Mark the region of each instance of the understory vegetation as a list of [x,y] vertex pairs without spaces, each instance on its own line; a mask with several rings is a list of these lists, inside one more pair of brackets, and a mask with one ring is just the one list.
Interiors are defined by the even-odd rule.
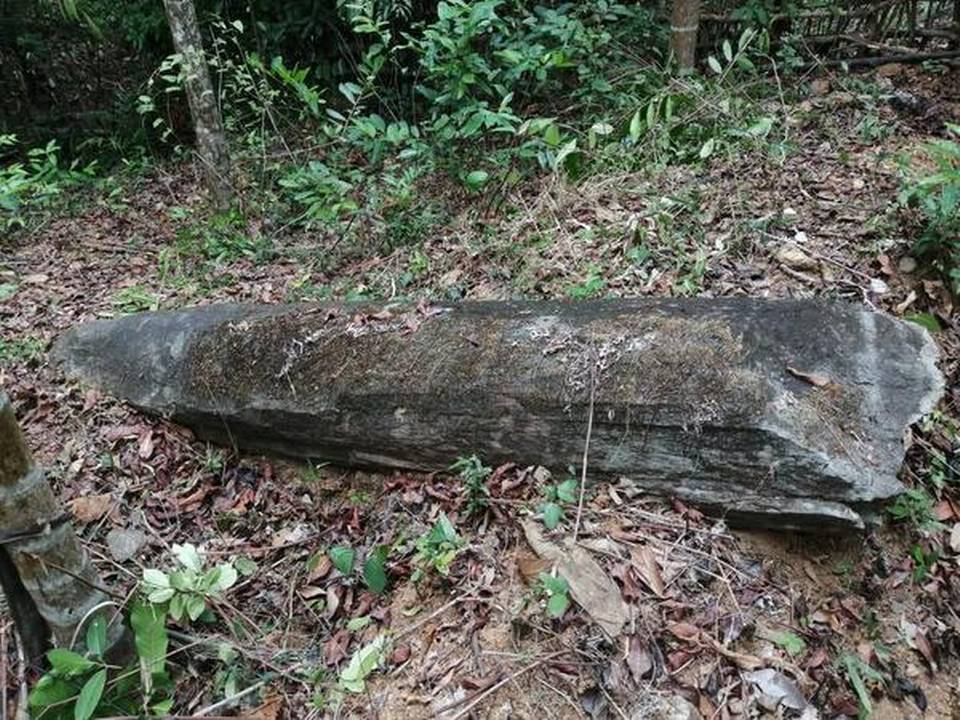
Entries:
[[[728,2],[735,24],[705,48],[694,72],[681,71],[669,50],[670,22],[661,3],[617,1],[409,0],[197,1],[202,37],[230,152],[232,200],[220,207],[205,194],[187,100],[183,57],[173,52],[161,2],[0,0],[0,93],[12,99],[0,114],[0,376],[37,431],[28,435],[65,496],[96,501],[79,532],[120,593],[88,618],[75,647],[49,651],[45,666],[26,669],[34,718],[155,717],[254,712],[253,718],[362,716],[372,686],[409,671],[402,695],[417,717],[465,718],[502,689],[556,717],[623,717],[622,697],[683,695],[702,717],[820,717],[868,717],[883,701],[946,709],[954,687],[939,679],[960,658],[960,480],[955,303],[960,287],[960,113],[956,65],[935,57],[920,65],[850,63],[820,54],[802,37],[780,31],[784,18],[839,3]],[[801,562],[757,560],[726,527],[680,502],[637,501],[591,484],[583,467],[558,475],[466,455],[438,475],[377,478],[255,460],[208,446],[165,422],[66,384],[47,359],[52,339],[77,321],[212,302],[387,301],[452,302],[467,299],[740,296],[860,301],[927,328],[940,347],[949,396],[911,431],[904,494],[877,512],[893,528],[848,547],[827,540]],[[622,647],[601,637],[577,587],[542,559],[519,550],[535,531],[568,553],[590,546],[631,605],[630,634]],[[134,652],[121,660],[107,656],[108,639],[125,614]],[[115,553],[107,532],[144,532],[136,554]],[[410,657],[421,640],[429,660]],[[377,710],[398,718],[396,703]]]

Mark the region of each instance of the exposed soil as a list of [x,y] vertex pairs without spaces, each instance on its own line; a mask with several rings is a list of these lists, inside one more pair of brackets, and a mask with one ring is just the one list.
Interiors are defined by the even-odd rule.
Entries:
[[[943,416],[957,417],[957,336],[952,300],[941,279],[913,268],[911,221],[894,206],[899,179],[895,158],[957,121],[957,72],[927,75],[916,68],[883,68],[864,78],[932,101],[920,114],[861,92],[848,80],[825,78],[800,105],[775,109],[790,123],[793,147],[782,162],[760,153],[714,161],[702,175],[686,169],[592,179],[574,187],[553,179],[519,189],[504,204],[519,209],[506,219],[492,214],[488,205],[467,205],[443,232],[416,247],[356,259],[355,249],[337,246],[315,263],[316,237],[274,237],[274,259],[218,261],[196,272],[161,273],[188,220],[171,208],[200,209],[199,180],[184,166],[141,179],[118,200],[97,201],[73,216],[56,218],[0,250],[0,286],[16,286],[0,304],[0,385],[13,400],[29,444],[77,515],[77,527],[105,581],[122,596],[146,567],[168,566],[170,544],[194,541],[213,558],[248,557],[258,568],[215,607],[223,622],[187,631],[230,641],[239,651],[240,688],[266,676],[266,685],[239,703],[251,717],[508,718],[731,718],[796,716],[747,677],[765,667],[792,681],[822,717],[857,716],[858,702],[844,669],[852,656],[876,669],[885,681],[867,680],[876,718],[960,718],[960,561],[959,500],[944,489],[935,510],[944,528],[922,536],[907,526],[889,526],[866,537],[835,539],[735,532],[681,504],[649,499],[627,502],[613,487],[590,487],[578,539],[619,588],[629,612],[623,636],[611,641],[576,603],[559,620],[547,616],[538,573],[548,569],[529,546],[517,521],[543,501],[547,477],[531,468],[503,466],[487,481],[489,508],[470,517],[460,480],[399,474],[384,477],[233,455],[196,441],[185,430],[63,381],[45,357],[51,340],[77,322],[134,310],[218,301],[283,302],[322,284],[337,298],[358,290],[388,298],[401,292],[431,298],[559,297],[595,272],[607,294],[849,298],[899,316],[931,312],[944,328],[936,334],[948,383]],[[362,695],[347,694],[339,711],[311,705],[314,690],[330,686],[354,652],[388,629],[394,639],[385,662]],[[376,597],[313,555],[337,544],[353,545],[361,558],[378,543],[392,543],[389,592]],[[413,541],[439,517],[445,511],[467,542],[448,571],[413,584]],[[214,654],[178,660],[178,711],[187,714],[224,696],[211,677],[223,667]],[[929,446],[955,452],[947,433],[916,427],[904,477],[909,484],[929,475]],[[131,559],[115,560],[106,535],[121,528],[142,531],[145,543]],[[571,535],[577,508],[569,506],[554,542]],[[17,698],[16,676],[5,676],[9,715]],[[347,621],[364,617],[369,624],[349,631]]]

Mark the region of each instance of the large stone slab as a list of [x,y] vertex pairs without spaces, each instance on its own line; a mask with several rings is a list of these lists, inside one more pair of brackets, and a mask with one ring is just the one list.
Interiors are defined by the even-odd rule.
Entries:
[[904,429],[933,408],[943,391],[935,345],[922,328],[852,305],[794,300],[694,299],[686,300],[616,300],[574,303],[534,302],[471,303],[449,306],[296,305],[292,306],[216,305],[175,312],[148,313],[78,326],[60,339],[54,351],[68,374],[192,428],[201,437],[255,451],[326,460],[349,466],[438,470],[462,455],[476,453],[489,463],[509,460],[563,471],[581,462],[592,394],[594,419],[588,465],[590,477],[617,480],[622,488],[674,496],[751,524],[822,529],[860,526],[863,511],[899,493]]

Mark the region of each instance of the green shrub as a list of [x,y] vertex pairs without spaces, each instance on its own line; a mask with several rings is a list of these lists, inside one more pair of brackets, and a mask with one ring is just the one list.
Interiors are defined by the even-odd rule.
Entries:
[[[0,166],[0,219],[7,228],[24,225],[29,211],[48,206],[66,188],[91,179],[95,173],[95,162],[82,167],[77,159],[67,167],[62,167],[60,160],[60,145],[52,139],[43,147],[32,148],[26,151],[24,161],[14,161]],[[0,134],[0,153],[14,149],[18,144],[17,136],[10,134]]]
[[[947,277],[954,292],[960,291],[960,143],[953,139],[933,141],[923,147],[923,157],[906,166],[904,182],[899,198],[903,206],[916,209],[921,215],[924,225],[915,247],[915,252]],[[952,137],[960,140],[960,126],[948,124],[948,130]]]

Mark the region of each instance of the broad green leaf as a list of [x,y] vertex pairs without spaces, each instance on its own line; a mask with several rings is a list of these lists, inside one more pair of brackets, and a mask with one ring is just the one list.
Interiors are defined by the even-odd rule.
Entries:
[[162,609],[148,603],[136,602],[133,606],[130,613],[130,624],[134,634],[134,640],[141,666],[145,671],[145,676],[149,677],[163,671],[168,645],[168,639],[165,623],[166,617]]
[[14,284],[10,283],[0,283],[0,302],[1,302],[13,296],[17,292],[18,286]]
[[86,646],[88,651],[97,657],[101,657],[105,651],[107,639],[107,627],[106,622],[102,614],[98,613],[92,618],[87,627],[86,636]]
[[482,188],[487,182],[489,178],[489,173],[483,170],[475,170],[468,174],[465,179],[465,183],[469,189],[476,191]]
[[62,648],[57,648],[47,652],[47,658],[52,669],[67,675],[82,673],[94,667],[95,663],[88,659],[72,651]]
[[577,493],[579,483],[575,478],[570,478],[560,483],[557,487],[557,498],[561,501],[571,503],[576,502],[578,498]]
[[805,641],[797,635],[788,631],[776,634],[771,638],[773,642],[782,648],[792,657],[799,655],[805,651],[806,647]]
[[561,167],[566,159],[574,152],[576,151],[577,145],[577,139],[575,138],[565,144],[558,152],[556,158],[556,164],[557,168]]
[[258,568],[258,564],[252,559],[245,557],[238,557],[233,561],[233,565],[240,574],[246,577],[252,576]]
[[552,502],[548,502],[541,507],[542,511],[543,523],[547,529],[552,530],[558,526],[563,516],[564,512],[561,506]]
[[346,625],[346,629],[351,632],[357,632],[364,629],[371,624],[372,620],[369,615],[364,615],[350,620]]
[[186,605],[187,614],[191,621],[196,621],[204,612],[206,608],[206,604],[204,599],[202,596],[193,594],[187,596]]
[[182,620],[186,613],[186,594],[178,593],[173,596],[169,605],[169,613],[172,618],[177,621]]
[[348,692],[360,694],[365,690],[365,679],[381,664],[384,653],[387,638],[383,635],[378,635],[372,642],[356,651],[346,666],[341,672],[338,681],[339,686]]
[[570,601],[568,595],[564,593],[558,593],[550,596],[547,603],[547,610],[550,617],[559,618],[563,616],[570,605]]
[[235,584],[238,578],[237,570],[230,564],[223,564],[217,567],[219,571],[215,591],[220,592],[227,590]]
[[389,549],[386,545],[381,545],[371,552],[364,563],[363,572],[364,579],[367,586],[373,594],[380,594],[386,589],[387,583],[387,578],[385,566]]
[[709,138],[703,145],[700,150],[699,155],[700,159],[706,159],[712,155],[714,151],[715,147],[715,138]]
[[917,313],[915,314],[907,315],[904,319],[914,323],[920,325],[932,333],[938,332],[942,329],[939,320],[935,315],[928,313]]
[[164,588],[162,589],[154,590],[148,594],[148,600],[152,603],[161,604],[171,599],[177,592],[172,588]]
[[629,127],[629,133],[631,138],[634,142],[638,142],[642,129],[642,121],[640,113],[638,109],[632,116]]
[[353,548],[346,546],[335,546],[329,549],[328,554],[333,565],[342,575],[347,576],[352,575],[354,569],[356,553]]
[[733,55],[731,43],[727,40],[724,40],[722,47],[723,55],[727,62],[731,62],[733,59]]
[[445,513],[441,512],[438,521],[438,526],[441,528],[444,540],[450,544],[457,545],[461,542],[454,526]]
[[723,71],[722,67],[719,62],[713,55],[709,56],[707,61],[709,66],[717,75],[722,75]]
[[559,128],[556,124],[552,123],[546,128],[544,135],[544,140],[549,146],[554,147],[558,146],[561,141],[561,137]]
[[156,588],[168,588],[170,585],[169,577],[161,571],[156,569],[148,568],[143,571],[143,582]]
[[173,554],[184,567],[198,573],[202,571],[203,561],[197,548],[192,544],[186,543],[182,545],[175,543],[172,547]]
[[90,677],[84,685],[79,694],[74,710],[74,716],[75,720],[89,720],[93,715],[101,699],[106,682],[107,674],[106,669],[102,669]]
[[563,594],[568,592],[569,587],[567,581],[559,575],[555,576],[546,572],[540,572],[539,579],[549,594]]
[[77,682],[69,680],[61,676],[50,674],[46,674],[38,681],[29,695],[28,701],[29,707],[41,709],[61,702],[73,697],[77,694]]

